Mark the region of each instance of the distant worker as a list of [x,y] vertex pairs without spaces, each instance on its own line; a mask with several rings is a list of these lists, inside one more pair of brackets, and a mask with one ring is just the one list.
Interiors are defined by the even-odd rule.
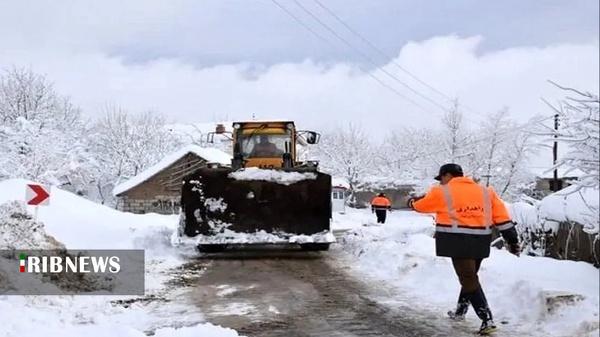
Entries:
[[387,210],[391,210],[391,203],[384,193],[380,193],[372,199],[371,203],[371,207],[372,211],[376,214],[377,219],[377,223],[381,223],[384,224],[386,219]]
[[463,320],[471,303],[477,315],[483,321],[479,331],[479,335],[488,335],[496,330],[492,315],[478,278],[478,272],[483,259],[489,257],[492,233],[492,227],[498,229],[506,242],[511,253],[518,256],[520,252],[517,232],[503,202],[491,187],[486,187],[478,184],[468,177],[464,177],[462,168],[456,164],[446,164],[440,167],[439,174],[435,178],[441,184],[431,188],[425,196],[410,199],[408,205],[419,213],[436,213],[436,231],[435,235],[437,256],[450,257],[461,285],[461,289],[456,309],[447,313],[452,320]]
[[259,143],[255,144],[250,154],[250,157],[275,157],[279,155],[283,154],[283,152],[277,148],[277,146],[269,140],[269,136],[264,134],[259,136]]

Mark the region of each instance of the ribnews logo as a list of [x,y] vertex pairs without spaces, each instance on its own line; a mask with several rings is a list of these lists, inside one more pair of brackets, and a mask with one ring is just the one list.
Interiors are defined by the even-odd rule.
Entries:
[[24,253],[19,253],[19,273],[61,273],[65,272],[69,273],[118,273],[121,269],[119,256],[78,256],[74,257],[68,256],[29,256]]
[[[145,256],[143,250],[64,250],[0,250],[0,273],[7,277],[0,279],[0,295],[143,295],[145,287]],[[18,269],[14,267],[18,262]]]

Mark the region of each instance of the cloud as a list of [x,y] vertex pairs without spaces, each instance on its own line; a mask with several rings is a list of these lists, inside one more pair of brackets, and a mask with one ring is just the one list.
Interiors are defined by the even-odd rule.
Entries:
[[[393,128],[439,124],[441,109],[417,96],[379,70],[370,73],[425,108],[417,107],[383,87],[352,63],[323,64],[309,60],[299,63],[283,63],[266,66],[247,63],[199,67],[177,58],[167,58],[136,64],[95,51],[35,48],[10,48],[0,53],[0,67],[29,66],[38,72],[45,73],[63,94],[67,94],[90,115],[97,114],[107,102],[117,103],[133,111],[152,109],[165,114],[172,120],[186,122],[226,119],[247,119],[254,115],[260,118],[285,117],[294,119],[306,127],[324,129],[350,122],[363,126],[371,133],[381,135]],[[519,47],[490,52],[479,52],[483,37],[440,36],[428,40],[411,42],[402,47],[395,59],[382,68],[442,105],[449,104],[444,98],[413,80],[396,66],[401,65],[450,97],[457,97],[470,108],[465,111],[473,123],[482,119],[479,115],[508,106],[513,116],[524,120],[538,113],[551,114],[539,98],[556,99],[562,94],[545,81],[550,79],[565,85],[598,92],[599,57],[598,42],[583,44],[559,44],[542,47]]]

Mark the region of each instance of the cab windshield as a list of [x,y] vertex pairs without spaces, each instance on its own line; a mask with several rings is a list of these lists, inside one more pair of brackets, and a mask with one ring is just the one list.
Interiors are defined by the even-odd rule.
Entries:
[[285,152],[285,145],[288,141],[291,145],[291,137],[289,133],[283,134],[264,134],[256,133],[254,134],[244,134],[239,136],[240,150],[244,158],[272,158],[281,157]]

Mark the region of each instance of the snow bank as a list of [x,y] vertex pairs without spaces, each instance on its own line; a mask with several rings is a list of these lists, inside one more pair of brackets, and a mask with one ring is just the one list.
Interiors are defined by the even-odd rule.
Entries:
[[271,182],[286,185],[290,185],[303,180],[313,180],[317,178],[316,173],[285,172],[287,171],[262,169],[253,167],[254,168],[246,168],[229,174],[229,177],[238,180],[257,180]]
[[167,156],[160,161],[128,180],[116,186],[113,190],[113,195],[116,196],[146,181],[167,167],[191,152],[204,159],[209,163],[215,163],[223,165],[230,165],[232,156],[218,149],[202,147],[195,145],[188,145]]
[[[111,308],[109,304],[103,306],[97,298],[74,299],[66,297],[50,296],[42,297],[10,297],[10,301],[0,297],[0,310],[3,319],[2,336],[29,337],[50,336],[73,337],[104,337],[108,336],[137,337],[145,337],[149,335],[142,329],[136,328],[134,322],[144,325],[148,325],[148,317],[140,310],[122,310],[115,308]],[[190,337],[194,336],[221,337],[237,337],[238,335],[234,330],[215,326],[209,323],[190,326],[175,327],[160,327],[151,330],[156,337]]]
[[25,202],[13,201],[0,204],[0,249],[4,250],[27,249],[65,249],[64,245],[51,236],[47,234],[43,223],[34,221],[33,217],[27,212]]
[[[44,224],[47,232],[66,245],[67,249],[118,249],[141,248],[146,247],[134,247],[135,239],[147,236],[165,229],[176,230],[177,216],[165,216],[154,214],[148,214],[140,215],[121,212],[103,205],[98,204],[58,188],[52,188],[49,206],[40,206],[38,210],[38,220]],[[16,200],[23,200],[25,193],[25,185],[32,182],[22,179],[11,179],[0,182],[0,203]],[[26,206],[30,214],[34,214],[34,206]]]
[[571,221],[583,225],[586,232],[593,234],[598,233],[599,227],[599,218],[600,190],[592,188],[583,188],[573,185],[546,197],[540,202],[539,209],[539,216],[546,220],[561,222],[567,222]]
[[[505,251],[493,249],[491,257],[483,262],[480,277],[497,321],[508,321],[509,325],[502,325],[501,329],[512,335],[521,333],[543,336],[598,336],[599,296],[599,271],[588,263],[556,260],[548,258],[523,256],[518,258]],[[433,219],[408,211],[395,212],[385,225],[370,225],[357,227],[347,232],[339,241],[343,252],[349,254],[349,266],[360,275],[366,274],[377,282],[385,282],[409,298],[400,300],[422,309],[435,311],[442,315],[455,306],[459,285],[449,258],[435,257],[435,242],[433,238]],[[556,292],[581,295],[585,298],[573,304],[550,308],[546,300]],[[359,218],[370,217],[370,212],[363,210],[350,210],[349,215]],[[467,319],[474,327],[478,327],[478,319],[471,310]]]
[[[177,216],[150,214],[140,215],[121,212],[85,199],[55,187],[51,190],[50,205],[39,207],[37,222],[31,218],[35,208],[23,205],[26,184],[32,183],[23,179],[0,180],[0,244],[4,247],[16,247],[47,248],[53,241],[50,236],[63,243],[69,249],[144,249],[146,254],[146,296],[137,304],[138,298],[126,298],[115,296],[0,296],[0,312],[4,321],[0,333],[4,336],[38,336],[43,328],[43,336],[145,336],[152,332],[155,336],[210,336],[221,337],[238,336],[234,330],[219,327],[203,322],[202,312],[182,301],[177,292],[170,294],[165,285],[173,269],[185,262],[185,250],[172,248],[170,238],[177,225]],[[134,301],[127,308],[109,301]],[[165,301],[146,301],[154,296]]]
[[507,208],[510,214],[513,221],[518,224],[517,228],[522,229],[526,228],[535,229],[540,227],[540,221],[537,207],[533,205],[524,202],[514,202],[516,203],[507,204]]

